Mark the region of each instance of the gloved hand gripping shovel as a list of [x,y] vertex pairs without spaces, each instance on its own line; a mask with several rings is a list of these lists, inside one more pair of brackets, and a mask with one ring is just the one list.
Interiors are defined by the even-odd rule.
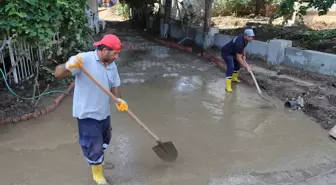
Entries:
[[[148,132],[151,137],[155,139],[158,144],[152,148],[158,156],[160,158],[165,161],[171,162],[176,160],[178,153],[175,147],[171,141],[165,142],[163,142],[143,123],[129,110],[127,110],[127,113],[143,128]],[[108,90],[101,85],[83,66],[81,66],[81,70],[100,88],[108,95],[117,103],[119,104],[120,103],[118,99]]]
[[[273,104],[273,103],[262,96],[262,93],[255,77],[252,71],[253,70],[250,70],[250,73],[254,81],[254,85],[255,84],[258,91],[258,93],[260,97],[261,98],[266,101],[273,105],[274,108],[276,107],[275,104]],[[244,61],[247,66],[251,69],[249,65],[248,64],[246,61]]]

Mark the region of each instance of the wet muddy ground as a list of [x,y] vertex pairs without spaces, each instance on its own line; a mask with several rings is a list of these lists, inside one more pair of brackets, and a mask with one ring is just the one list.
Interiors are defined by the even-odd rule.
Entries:
[[[248,61],[252,67],[259,84],[263,91],[267,92],[270,95],[278,98],[284,101],[298,98],[300,95],[304,100],[304,107],[302,107],[302,111],[311,117],[311,118],[325,129],[329,130],[336,125],[336,77],[323,75],[316,73],[284,66],[270,66],[264,61],[254,58],[250,58]],[[241,77],[250,84],[254,82],[246,71],[242,70],[241,73]],[[219,51],[216,48],[210,51],[214,56],[220,57]]]
[[[329,138],[325,130],[301,112],[283,108],[283,100],[264,95],[278,106],[272,108],[256,94],[255,88],[244,83],[234,85],[234,93],[224,92],[225,81],[223,72],[216,67],[206,63],[202,58],[151,43],[133,33],[121,35],[121,40],[145,46],[146,50],[123,51],[118,62],[120,75],[123,83],[121,89],[123,97],[128,103],[132,111],[160,137],[166,141],[173,141],[180,155],[175,163],[163,163],[150,148],[155,145],[155,141],[125,113],[117,112],[112,103],[113,140],[110,147],[106,152],[106,162],[114,164],[114,169],[105,169],[105,174],[112,184],[129,185],[189,185],[215,185],[288,184],[335,184],[336,154],[335,142]],[[70,94],[54,112],[42,117],[15,125],[11,125],[0,127],[0,184],[7,185],[17,184],[28,185],[93,185],[90,169],[82,155],[78,142],[77,127],[75,119],[71,117],[72,105],[72,97]],[[108,31],[118,33],[116,29]]]
[[258,75],[260,83],[269,94],[278,97],[283,100],[294,98],[301,96],[304,98],[305,104],[302,111],[313,118],[317,123],[321,125],[324,129],[329,130],[336,125],[336,78],[331,76],[327,76],[298,69],[294,69],[289,67],[283,66],[271,69],[266,64],[256,60],[250,62],[256,63],[255,68],[259,73]]

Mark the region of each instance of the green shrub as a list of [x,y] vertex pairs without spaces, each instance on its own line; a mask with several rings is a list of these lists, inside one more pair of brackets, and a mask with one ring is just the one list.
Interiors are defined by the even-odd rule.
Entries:
[[279,2],[281,0],[214,0],[213,4],[213,8],[212,12],[213,16],[217,16],[221,15],[225,16],[232,15],[240,16],[249,15],[255,13],[257,4],[258,1],[259,3],[259,13],[265,12],[265,5],[275,4]]
[[251,8],[252,4],[253,4],[253,0],[215,0],[213,4],[212,13],[213,16],[217,16],[222,15],[222,16],[235,15],[239,16],[243,15],[247,15],[253,13],[253,8]]
[[26,40],[33,46],[41,46],[46,49],[52,48],[52,39],[55,33],[59,32],[61,37],[62,43],[61,48],[62,54],[65,58],[71,52],[87,46],[87,43],[90,33],[88,26],[88,19],[85,13],[86,2],[82,0],[10,0],[6,0],[1,3],[0,10],[0,38],[9,31],[11,35],[16,35],[11,39],[15,42],[17,38]]
[[124,4],[118,3],[116,6],[116,13],[118,16],[122,16],[123,17],[126,19],[128,19],[130,15],[130,9],[128,5],[129,4]]

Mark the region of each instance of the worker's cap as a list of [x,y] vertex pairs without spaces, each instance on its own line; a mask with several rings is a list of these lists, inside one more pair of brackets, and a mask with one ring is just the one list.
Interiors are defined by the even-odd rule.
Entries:
[[255,36],[254,33],[253,29],[245,29],[244,34],[245,34],[250,37],[254,37]]
[[122,49],[122,45],[120,39],[115,35],[112,34],[108,34],[104,36],[100,41],[96,42],[93,43],[94,46],[97,46],[104,45],[110,48],[111,49],[120,51]]

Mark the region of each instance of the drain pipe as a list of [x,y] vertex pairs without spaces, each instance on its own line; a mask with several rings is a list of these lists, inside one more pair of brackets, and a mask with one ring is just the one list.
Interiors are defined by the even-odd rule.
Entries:
[[286,101],[284,105],[286,108],[290,108],[295,109],[295,108],[300,109],[304,107],[304,101],[302,97],[300,95],[297,99],[287,100]]
[[295,101],[289,101],[289,100],[285,102],[284,106],[287,108],[291,108],[295,107],[299,105],[298,101],[294,100]]

